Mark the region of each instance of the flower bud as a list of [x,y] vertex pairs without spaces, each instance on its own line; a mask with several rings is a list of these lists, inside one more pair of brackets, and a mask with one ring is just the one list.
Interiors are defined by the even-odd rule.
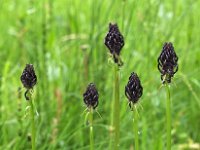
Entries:
[[27,90],[32,89],[37,82],[37,76],[35,74],[34,68],[32,64],[27,64],[21,76],[21,78],[20,78],[23,85]]
[[119,58],[120,52],[124,45],[124,39],[118,28],[117,24],[111,24],[110,22],[109,27],[109,31],[106,36],[105,39],[105,44],[109,50],[110,52],[113,56],[115,64],[116,63],[120,63],[119,60],[120,62]]
[[133,74],[132,72],[129,78],[129,80],[126,86],[125,87],[125,94],[129,101],[129,105],[131,109],[131,103],[133,103],[133,104],[137,103],[140,97],[142,96],[143,92],[143,88],[140,82],[140,80],[136,73],[133,72]]
[[163,47],[162,51],[157,61],[158,61],[158,70],[160,71],[161,75],[161,79],[164,85],[167,81],[167,83],[171,83],[171,79],[178,70],[178,58],[174,50],[174,48],[172,44],[172,43],[168,42],[170,43],[165,43]]
[[88,108],[91,108],[91,106],[94,110],[98,105],[98,96],[99,98],[98,92],[94,84],[92,83],[90,83],[87,88],[84,94],[83,93],[83,98],[84,102]]

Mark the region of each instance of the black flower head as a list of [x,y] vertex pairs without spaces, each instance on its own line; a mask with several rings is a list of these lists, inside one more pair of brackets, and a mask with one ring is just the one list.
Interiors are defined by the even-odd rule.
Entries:
[[161,79],[164,85],[167,81],[167,83],[171,83],[171,79],[178,70],[178,58],[174,50],[174,48],[172,44],[172,43],[168,42],[170,43],[165,43],[163,47],[162,51],[159,57],[158,58],[158,70],[160,71],[161,75]]
[[117,24],[111,24],[110,22],[109,27],[109,31],[106,36],[105,39],[105,44],[110,51],[110,52],[113,56],[114,60],[114,62],[119,64],[119,60],[120,62],[119,58],[120,52],[124,45],[124,39],[118,28]]
[[34,68],[32,64],[27,64],[21,76],[21,78],[20,78],[23,85],[27,90],[32,89],[37,82],[37,76],[35,74]]
[[94,84],[92,83],[90,83],[87,88],[84,94],[83,93],[83,98],[84,102],[88,108],[91,108],[91,106],[94,110],[98,105],[98,96],[99,98],[98,92]]
[[140,82],[140,80],[136,73],[133,72],[133,74],[132,72],[129,78],[129,80],[126,86],[125,87],[125,94],[129,101],[129,105],[131,109],[131,103],[133,103],[133,104],[137,103],[140,97],[142,96],[143,92],[143,88]]

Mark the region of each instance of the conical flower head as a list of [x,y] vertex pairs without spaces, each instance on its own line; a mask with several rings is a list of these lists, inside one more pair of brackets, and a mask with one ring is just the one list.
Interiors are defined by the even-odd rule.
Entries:
[[105,44],[109,50],[110,52],[113,56],[115,63],[118,63],[119,60],[119,56],[122,48],[123,48],[124,44],[124,39],[118,28],[117,24],[111,24],[110,22],[109,27],[109,31],[106,36],[105,39]]
[[133,72],[133,74],[132,72],[129,78],[129,80],[126,86],[125,87],[125,94],[129,101],[129,105],[131,109],[131,103],[135,104],[135,102],[136,104],[141,96],[142,96],[143,92],[143,88],[141,84],[140,80],[136,73]]
[[34,68],[32,64],[27,64],[24,70],[23,71],[23,72],[20,79],[21,79],[21,81],[23,85],[26,89],[32,89],[37,82],[37,77],[35,73]]
[[90,83],[87,88],[84,94],[83,93],[83,98],[84,102],[88,108],[91,108],[91,106],[94,110],[98,105],[98,99],[99,97],[98,92],[95,85],[92,83]]
[[165,43],[163,47],[162,51],[159,57],[158,58],[158,70],[160,71],[161,75],[161,79],[164,85],[167,81],[167,83],[171,83],[171,79],[178,70],[178,58],[174,50],[174,48],[172,44],[172,43],[168,42],[170,43]]

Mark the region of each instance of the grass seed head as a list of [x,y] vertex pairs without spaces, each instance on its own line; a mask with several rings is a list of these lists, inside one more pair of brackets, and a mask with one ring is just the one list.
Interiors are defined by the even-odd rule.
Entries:
[[84,102],[88,108],[91,108],[91,106],[94,110],[98,105],[98,96],[99,98],[98,92],[94,83],[90,83],[87,88],[84,94],[83,93],[83,98]]
[[129,105],[131,109],[131,103],[135,104],[135,102],[136,104],[141,96],[142,96],[143,92],[143,88],[141,84],[140,80],[136,73],[133,72],[133,74],[132,72],[129,78],[129,80],[126,86],[125,87],[125,94],[129,101]]
[[21,79],[21,81],[23,85],[27,90],[32,89],[37,82],[37,77],[35,73],[34,68],[32,64],[27,64],[24,70],[23,71],[23,72],[20,79]]
[[171,79],[178,70],[178,58],[174,50],[173,44],[170,41],[169,43],[165,43],[163,47],[162,51],[159,57],[158,58],[158,70],[160,71],[161,75],[161,79],[164,85],[167,81],[167,83],[171,83]]
[[106,36],[105,39],[105,44],[109,50],[112,55],[113,55],[114,61],[115,63],[119,63],[120,59],[119,61],[119,57],[122,47],[123,49],[124,44],[124,40],[123,36],[120,32],[118,28],[117,24],[111,24],[110,22],[109,27],[109,31]]

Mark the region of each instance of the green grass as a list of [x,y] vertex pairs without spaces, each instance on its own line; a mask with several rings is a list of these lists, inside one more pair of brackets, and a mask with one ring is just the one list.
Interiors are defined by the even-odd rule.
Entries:
[[161,150],[166,148],[165,89],[159,89],[161,83],[160,74],[157,68],[157,58],[161,51],[164,42],[171,41],[179,58],[179,70],[174,77],[171,90],[172,116],[172,149],[188,149],[192,146],[198,147],[200,143],[200,75],[200,52],[199,48],[200,38],[200,14],[200,1],[186,0],[175,0],[146,1],[126,0],[122,1],[118,0],[86,0],[82,1],[76,0],[62,0],[56,1],[46,0],[0,0],[0,149],[31,149],[31,143],[27,138],[31,133],[30,119],[26,108],[28,104],[24,97],[24,87],[20,93],[17,88],[22,87],[20,76],[26,64],[33,63],[38,77],[38,82],[34,89],[33,99],[39,115],[35,115],[36,131],[36,149],[44,150],[49,149],[77,149],[84,150],[89,149],[90,145],[89,129],[85,125],[83,112],[85,108],[82,98],[82,94],[88,83],[94,82],[99,90],[99,103],[98,110],[103,118],[101,118],[94,111],[94,149],[106,149],[109,145],[111,114],[114,75],[112,66],[108,62],[108,51],[104,44],[104,38],[108,30],[108,22],[116,22],[125,38],[125,45],[121,54],[124,64],[120,72],[120,150],[125,150],[133,148],[134,140],[132,117],[124,91],[124,87],[131,72],[137,72],[144,88],[143,95],[140,101],[143,108],[138,110],[140,115],[138,121],[140,149]]

